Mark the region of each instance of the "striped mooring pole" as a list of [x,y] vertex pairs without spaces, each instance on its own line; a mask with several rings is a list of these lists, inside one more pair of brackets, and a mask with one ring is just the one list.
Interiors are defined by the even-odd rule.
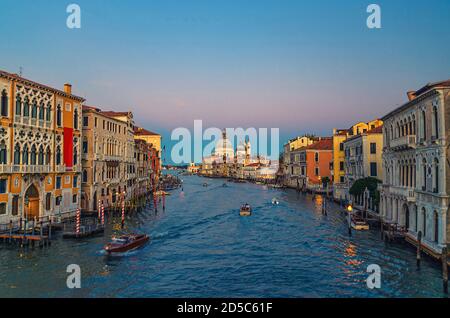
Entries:
[[76,214],[76,234],[79,235],[80,233],[80,220],[81,222],[80,218],[81,216],[80,209],[77,209]]
[[100,221],[101,217],[101,200],[98,200],[98,218]]
[[125,202],[123,199],[122,204],[122,218],[121,220],[122,228],[124,227],[125,217]]
[[104,207],[103,203],[101,206],[101,223],[103,227],[105,223]]

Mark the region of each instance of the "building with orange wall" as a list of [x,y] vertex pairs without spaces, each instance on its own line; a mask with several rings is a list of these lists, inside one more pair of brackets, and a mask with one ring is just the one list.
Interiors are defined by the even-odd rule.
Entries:
[[330,162],[332,161],[333,153],[333,140],[329,137],[322,137],[312,144],[294,151],[293,150],[294,158],[298,158],[298,162],[293,163],[298,164],[299,168],[298,187],[304,189],[312,191],[320,190],[322,187],[322,180],[327,176],[331,181],[331,175]]
[[73,215],[80,206],[80,189],[81,153],[80,149],[81,129],[81,117],[83,98],[72,94],[72,88],[70,84],[64,84],[64,90],[59,90],[24,78],[16,74],[0,71],[0,183],[0,223],[25,219],[46,218],[59,215],[63,217]]

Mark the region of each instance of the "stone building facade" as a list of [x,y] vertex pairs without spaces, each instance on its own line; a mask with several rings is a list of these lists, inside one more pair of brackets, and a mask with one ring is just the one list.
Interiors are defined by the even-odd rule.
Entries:
[[81,169],[81,118],[83,98],[73,95],[71,84],[64,84],[64,90],[59,90],[24,78],[15,74],[0,71],[0,216],[0,223],[25,219],[46,218],[58,215],[62,217],[72,215],[80,205],[80,184],[79,176]]
[[417,241],[418,233],[422,233],[424,247],[433,254],[440,254],[444,246],[449,244],[450,237],[449,200],[448,192],[450,188],[449,150],[450,134],[450,80],[442,82],[429,84],[416,91],[407,93],[410,101],[386,115],[383,119],[385,123],[383,131],[384,141],[383,163],[385,172],[381,192],[381,213],[384,221],[403,227],[407,232],[407,239],[412,242]]

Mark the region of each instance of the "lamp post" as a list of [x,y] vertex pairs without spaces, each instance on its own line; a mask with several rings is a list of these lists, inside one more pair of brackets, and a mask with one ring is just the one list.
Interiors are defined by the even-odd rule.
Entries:
[[348,214],[348,230],[349,236],[352,236],[351,225],[351,217],[353,209],[352,205],[350,203],[347,208]]

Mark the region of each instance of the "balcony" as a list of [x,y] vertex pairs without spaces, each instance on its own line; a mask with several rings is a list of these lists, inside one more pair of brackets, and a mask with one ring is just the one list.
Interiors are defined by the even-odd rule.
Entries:
[[416,197],[415,192],[413,188],[405,187],[390,186],[390,193],[396,195],[406,198],[406,201],[409,202],[413,203],[416,202]]
[[390,144],[390,148],[393,150],[397,151],[416,148],[416,135],[406,135],[408,136],[404,136],[391,140]]
[[13,171],[13,166],[11,165],[7,165],[1,164],[0,167],[0,173],[12,173]]
[[8,166],[3,166],[4,167],[2,172],[2,167],[1,165],[0,168],[0,172],[5,173],[50,173],[51,171],[51,166],[49,165],[12,165]]

